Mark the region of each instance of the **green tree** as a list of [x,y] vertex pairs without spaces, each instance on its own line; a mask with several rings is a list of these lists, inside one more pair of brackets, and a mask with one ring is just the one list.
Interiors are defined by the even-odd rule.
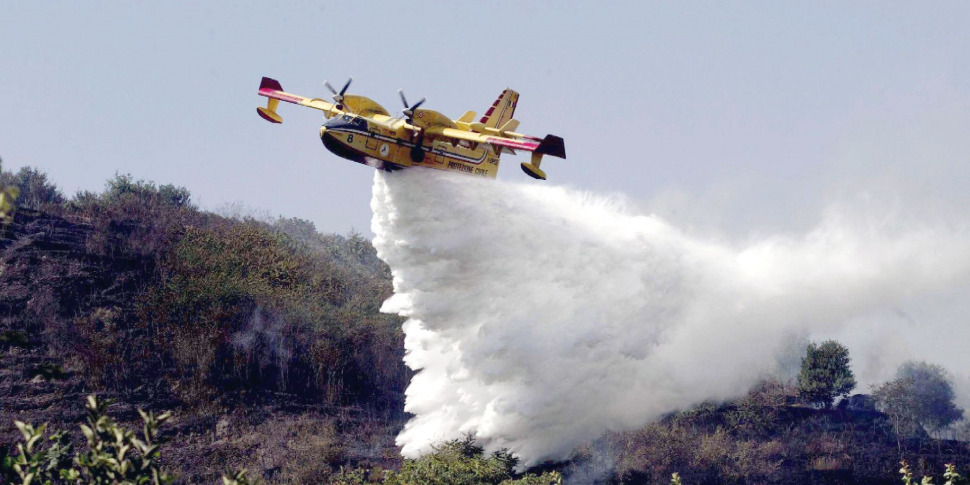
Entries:
[[194,207],[191,202],[191,193],[184,187],[179,187],[169,184],[157,186],[154,182],[134,179],[130,174],[116,174],[115,177],[107,181],[105,190],[102,197],[107,201],[116,201],[128,198],[140,199],[146,201],[153,201],[171,205],[177,207],[185,207],[190,208]]
[[963,410],[958,408],[955,403],[955,394],[952,384],[952,379],[948,372],[941,366],[920,361],[910,361],[901,365],[897,372],[897,377],[911,379],[914,394],[920,405],[918,412],[916,416],[920,425],[929,432],[935,433],[963,418]]
[[876,388],[873,393],[879,409],[889,415],[897,434],[912,435],[921,429],[927,432],[936,433],[962,418],[964,413],[955,404],[955,395],[949,373],[940,366],[920,361],[908,361],[899,367],[896,378]]
[[872,395],[876,402],[877,408],[888,416],[893,427],[893,431],[896,436],[898,452],[902,453],[901,438],[915,434],[918,429],[915,410],[919,406],[912,391],[912,382],[908,379],[903,378],[890,381],[875,388]]
[[817,345],[813,343],[808,345],[805,356],[802,360],[800,372],[798,378],[799,396],[810,403],[820,405],[827,409],[831,406],[836,397],[848,395],[857,384],[849,365],[850,359],[848,351],[844,346],[833,340],[829,340]]
[[43,209],[46,205],[63,203],[65,199],[59,189],[49,179],[46,173],[32,167],[23,167],[16,174],[0,170],[0,186],[8,187],[12,186],[17,188],[19,192],[16,202],[19,207],[34,209]]

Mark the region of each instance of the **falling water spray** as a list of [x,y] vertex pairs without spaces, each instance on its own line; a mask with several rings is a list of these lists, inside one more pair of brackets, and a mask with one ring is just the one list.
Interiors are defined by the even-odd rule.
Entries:
[[600,196],[552,185],[485,180],[430,170],[416,169],[392,173],[376,172],[372,198],[374,243],[380,257],[392,268],[394,293],[381,310],[405,317],[406,364],[417,372],[406,391],[406,411],[414,415],[397,438],[405,456],[419,456],[434,444],[472,432],[490,450],[508,448],[526,464],[569,457],[575,448],[611,430],[634,429],[665,413],[705,400],[736,397],[773,369],[776,355],[793,333],[830,334],[908,299],[966,283],[970,274],[970,240],[964,232],[909,224],[902,227],[868,215],[852,216],[831,210],[813,230],[799,236],[772,236],[741,243],[717,242],[691,236],[662,219],[627,208],[619,198]]

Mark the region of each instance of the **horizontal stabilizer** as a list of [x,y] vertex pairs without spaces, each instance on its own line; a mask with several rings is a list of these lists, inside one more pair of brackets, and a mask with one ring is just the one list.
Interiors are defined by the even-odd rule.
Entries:
[[283,91],[281,84],[277,80],[267,77],[262,77],[262,79],[259,88],[260,91],[267,89],[277,91]]
[[265,108],[263,107],[257,107],[257,111],[260,116],[267,121],[278,124],[282,122],[282,118],[275,110],[278,100],[272,99],[270,101],[270,107]]
[[534,152],[565,159],[566,157],[563,138],[549,134],[544,137]]

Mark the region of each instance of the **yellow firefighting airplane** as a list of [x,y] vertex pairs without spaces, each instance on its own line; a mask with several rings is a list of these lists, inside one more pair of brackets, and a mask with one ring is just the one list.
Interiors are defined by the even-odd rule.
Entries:
[[424,98],[409,107],[403,91],[399,91],[404,106],[403,119],[391,117],[387,110],[369,98],[346,93],[352,78],[338,91],[325,81],[326,86],[333,94],[333,104],[318,98],[309,98],[284,92],[278,80],[263,77],[257,94],[268,98],[267,107],[257,107],[258,114],[268,122],[281,123],[282,119],[276,110],[280,100],[320,110],[328,120],[320,129],[320,136],[326,148],[338,156],[376,168],[389,171],[414,166],[421,166],[494,178],[497,174],[500,156],[503,152],[515,154],[515,150],[532,151],[530,162],[520,164],[525,173],[536,179],[546,179],[546,174],[539,168],[543,154],[565,159],[564,139],[554,135],[538,138],[514,132],[520,122],[512,118],[519,96],[516,91],[506,89],[479,120],[475,122],[476,112],[469,111],[455,121],[436,111],[418,108],[425,102]]

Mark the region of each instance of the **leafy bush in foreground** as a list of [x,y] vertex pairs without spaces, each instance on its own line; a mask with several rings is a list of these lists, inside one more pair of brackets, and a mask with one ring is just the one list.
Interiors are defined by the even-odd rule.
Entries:
[[[24,437],[13,455],[0,457],[0,483],[60,485],[73,484],[165,485],[174,483],[176,479],[157,464],[160,456],[159,428],[171,417],[170,413],[157,414],[138,410],[144,424],[140,436],[122,427],[106,414],[109,402],[97,399],[93,394],[86,399],[87,423],[79,426],[86,439],[86,447],[76,451],[64,431],[45,436],[47,424],[37,427],[17,420],[16,425]],[[362,469],[344,470],[330,483],[340,485],[357,485],[371,483],[390,485],[424,484],[431,485],[562,485],[562,476],[557,472],[546,472],[541,475],[529,474],[515,479],[514,470],[518,460],[506,451],[499,451],[485,457],[484,449],[476,444],[473,438],[448,442],[422,458],[406,461],[399,471],[386,471],[381,480],[371,480],[367,471]],[[244,469],[221,476],[224,485],[249,485],[253,483]]]
[[157,441],[159,427],[170,417],[169,413],[157,414],[139,411],[145,426],[140,437],[121,427],[107,415],[108,402],[99,400],[93,395],[88,397],[86,407],[88,414],[87,423],[80,426],[87,442],[87,448],[75,452],[64,432],[55,433],[47,439],[49,445],[43,446],[46,424],[38,427],[19,421],[15,423],[23,436],[23,443],[18,444],[16,455],[3,457],[0,466],[0,475],[6,483],[68,484],[72,483],[95,484],[145,484],[160,485],[174,482],[174,478],[157,466],[156,461],[160,453]]

